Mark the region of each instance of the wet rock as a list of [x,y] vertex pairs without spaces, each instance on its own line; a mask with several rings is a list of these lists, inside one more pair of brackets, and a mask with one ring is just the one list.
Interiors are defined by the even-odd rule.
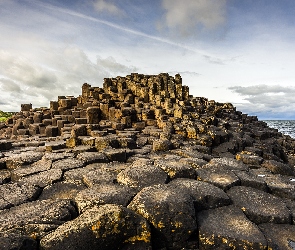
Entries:
[[279,198],[270,194],[254,188],[241,186],[237,186],[231,188],[227,193],[232,200],[234,205],[241,209],[244,212],[248,219],[257,224],[266,223],[280,223],[291,224],[291,215],[289,210],[286,206],[282,199]]
[[263,224],[259,225],[260,230],[262,231],[265,236],[268,243],[268,249],[278,250],[282,249],[287,250],[294,250],[295,248],[295,225],[277,224],[269,223],[265,223],[267,224]]
[[221,189],[211,184],[201,181],[183,178],[178,178],[168,183],[169,187],[173,188],[178,191],[182,193],[186,193],[190,195],[193,199],[195,206],[195,210],[198,211],[215,208],[222,206],[226,206],[231,204],[231,201],[227,194]]
[[53,183],[61,180],[63,175],[63,173],[61,169],[50,169],[50,170],[42,172],[28,176],[23,177],[18,180],[19,185],[29,184],[43,188]]
[[42,238],[40,244],[41,250],[60,250],[67,249],[78,250],[83,249],[87,250],[98,249],[118,249],[125,246],[127,250],[129,245],[134,249],[149,249],[151,238],[150,228],[147,222],[143,218],[127,208],[112,204],[108,204],[102,206],[89,209],[73,221],[68,222],[59,227],[58,229]]
[[80,184],[76,184],[71,182],[61,181],[63,182],[59,182],[46,186],[39,197],[38,200],[45,200],[50,199],[54,200],[61,199],[67,199],[72,200],[76,197],[77,193],[87,188],[86,187],[86,186]]
[[206,168],[199,169],[195,172],[197,172],[197,178],[198,180],[210,183],[224,190],[225,191],[229,189],[234,186],[240,185],[240,179],[231,171],[226,169],[218,168],[210,168],[210,166],[206,165]]
[[9,184],[4,184],[0,186],[0,209],[5,209],[22,204],[23,203],[34,200],[35,199],[39,196],[41,190],[36,186],[31,185],[26,183],[22,185],[20,185],[16,183],[7,183]]
[[63,159],[56,161],[52,163],[52,169],[61,169],[62,171],[66,171],[71,169],[84,167],[85,166],[85,162],[83,160],[79,159],[66,158],[68,159]]
[[68,200],[45,200],[43,201],[34,201],[27,203],[1,211],[0,212],[0,232],[4,232],[6,231],[10,233],[16,232],[20,232],[24,235],[39,239],[50,231],[55,229],[66,221],[74,219],[77,215],[76,210],[72,203]]
[[144,188],[136,195],[128,206],[131,209],[146,219],[153,227],[153,248],[158,249],[162,248],[179,249],[186,246],[188,240],[194,233],[197,228],[197,225],[195,221],[195,211],[192,197],[186,193],[173,189],[166,185],[156,185]]
[[126,186],[113,184],[107,184],[103,183],[99,185],[95,185],[90,188],[80,191],[75,198],[76,203],[80,213],[85,211],[86,209],[91,208],[95,206],[107,204],[114,204],[121,205],[126,207],[129,203],[132,198],[136,193],[134,189]]
[[154,165],[160,168],[168,174],[170,179],[181,178],[189,178],[194,179],[196,176],[196,172],[195,170],[191,165],[179,162],[180,161],[171,160],[167,160],[163,159],[165,160],[156,160]]
[[199,249],[230,249],[234,248],[243,249],[267,249],[267,242],[264,236],[256,225],[247,219],[247,218],[240,209],[233,206],[227,206],[214,209],[206,210],[199,212],[197,216],[197,220],[199,228]]
[[271,171],[271,172],[275,174],[288,175],[294,175],[294,169],[292,168],[288,165],[277,161],[271,160],[266,160],[260,165],[266,168]]
[[150,164],[143,164],[145,163],[138,165],[133,164],[122,171],[118,174],[117,179],[118,183],[120,183],[140,190],[141,188],[157,184],[162,184],[167,183],[168,179],[168,177],[167,173],[158,167],[155,166]]

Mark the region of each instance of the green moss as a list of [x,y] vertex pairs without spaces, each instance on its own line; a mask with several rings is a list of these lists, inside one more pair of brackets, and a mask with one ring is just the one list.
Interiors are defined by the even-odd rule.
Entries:
[[13,113],[14,112],[5,112],[0,110],[0,122],[5,122],[8,118],[12,117]]

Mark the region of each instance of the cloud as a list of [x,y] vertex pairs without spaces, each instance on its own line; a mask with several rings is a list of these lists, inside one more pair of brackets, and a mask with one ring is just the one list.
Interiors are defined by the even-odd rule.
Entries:
[[19,85],[15,82],[9,79],[1,78],[0,79],[0,87],[2,91],[6,91],[16,93],[20,93],[21,91],[21,89]]
[[130,67],[123,64],[118,63],[114,58],[110,56],[104,59],[99,56],[97,56],[97,65],[102,67],[106,70],[111,72],[120,73],[125,73],[136,72],[137,70],[137,68],[132,66]]
[[126,15],[125,14],[125,12],[121,9],[117,7],[114,3],[110,3],[113,1],[97,0],[93,3],[93,4],[96,10],[96,11],[101,12],[107,12],[113,15],[122,16]]
[[272,85],[260,84],[262,85],[246,86],[248,87],[237,86],[229,87],[228,89],[242,96],[244,103],[237,103],[236,105],[240,108],[249,113],[256,114],[265,117],[278,117],[280,118],[285,115],[294,113],[295,105],[294,94],[295,96],[295,87],[276,85]]
[[182,1],[176,0],[162,0],[162,6],[165,10],[164,25],[171,29],[175,29],[183,34],[188,35],[192,33],[199,26],[206,29],[213,29],[225,23],[226,17],[226,0],[186,0]]

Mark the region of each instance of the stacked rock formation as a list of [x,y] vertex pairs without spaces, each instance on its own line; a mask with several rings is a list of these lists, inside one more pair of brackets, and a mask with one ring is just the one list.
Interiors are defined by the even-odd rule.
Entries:
[[203,98],[189,95],[189,87],[183,86],[180,74],[173,77],[165,73],[157,75],[134,74],[124,77],[108,78],[104,80],[103,87],[93,87],[86,83],[82,86],[82,93],[79,97],[59,96],[57,101],[51,101],[49,108],[32,109],[32,104],[21,104],[21,110],[4,124],[0,124],[0,233],[0,249],[193,249],[295,249],[295,173],[294,140],[269,127],[255,117],[244,114],[228,103],[220,103]]

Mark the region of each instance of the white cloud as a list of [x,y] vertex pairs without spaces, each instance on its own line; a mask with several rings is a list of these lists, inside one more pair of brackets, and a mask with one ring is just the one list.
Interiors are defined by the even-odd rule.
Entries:
[[97,0],[93,3],[95,8],[98,12],[107,12],[113,15],[118,15],[120,16],[125,15],[125,12],[121,9],[117,7],[114,3],[110,3],[113,1],[99,0]]
[[166,11],[165,15],[164,24],[170,29],[175,29],[183,34],[188,35],[195,32],[193,31],[199,26],[204,27],[207,29],[213,29],[225,23],[226,17],[226,0],[185,0],[181,1],[177,0],[162,0],[162,5],[165,11]]

